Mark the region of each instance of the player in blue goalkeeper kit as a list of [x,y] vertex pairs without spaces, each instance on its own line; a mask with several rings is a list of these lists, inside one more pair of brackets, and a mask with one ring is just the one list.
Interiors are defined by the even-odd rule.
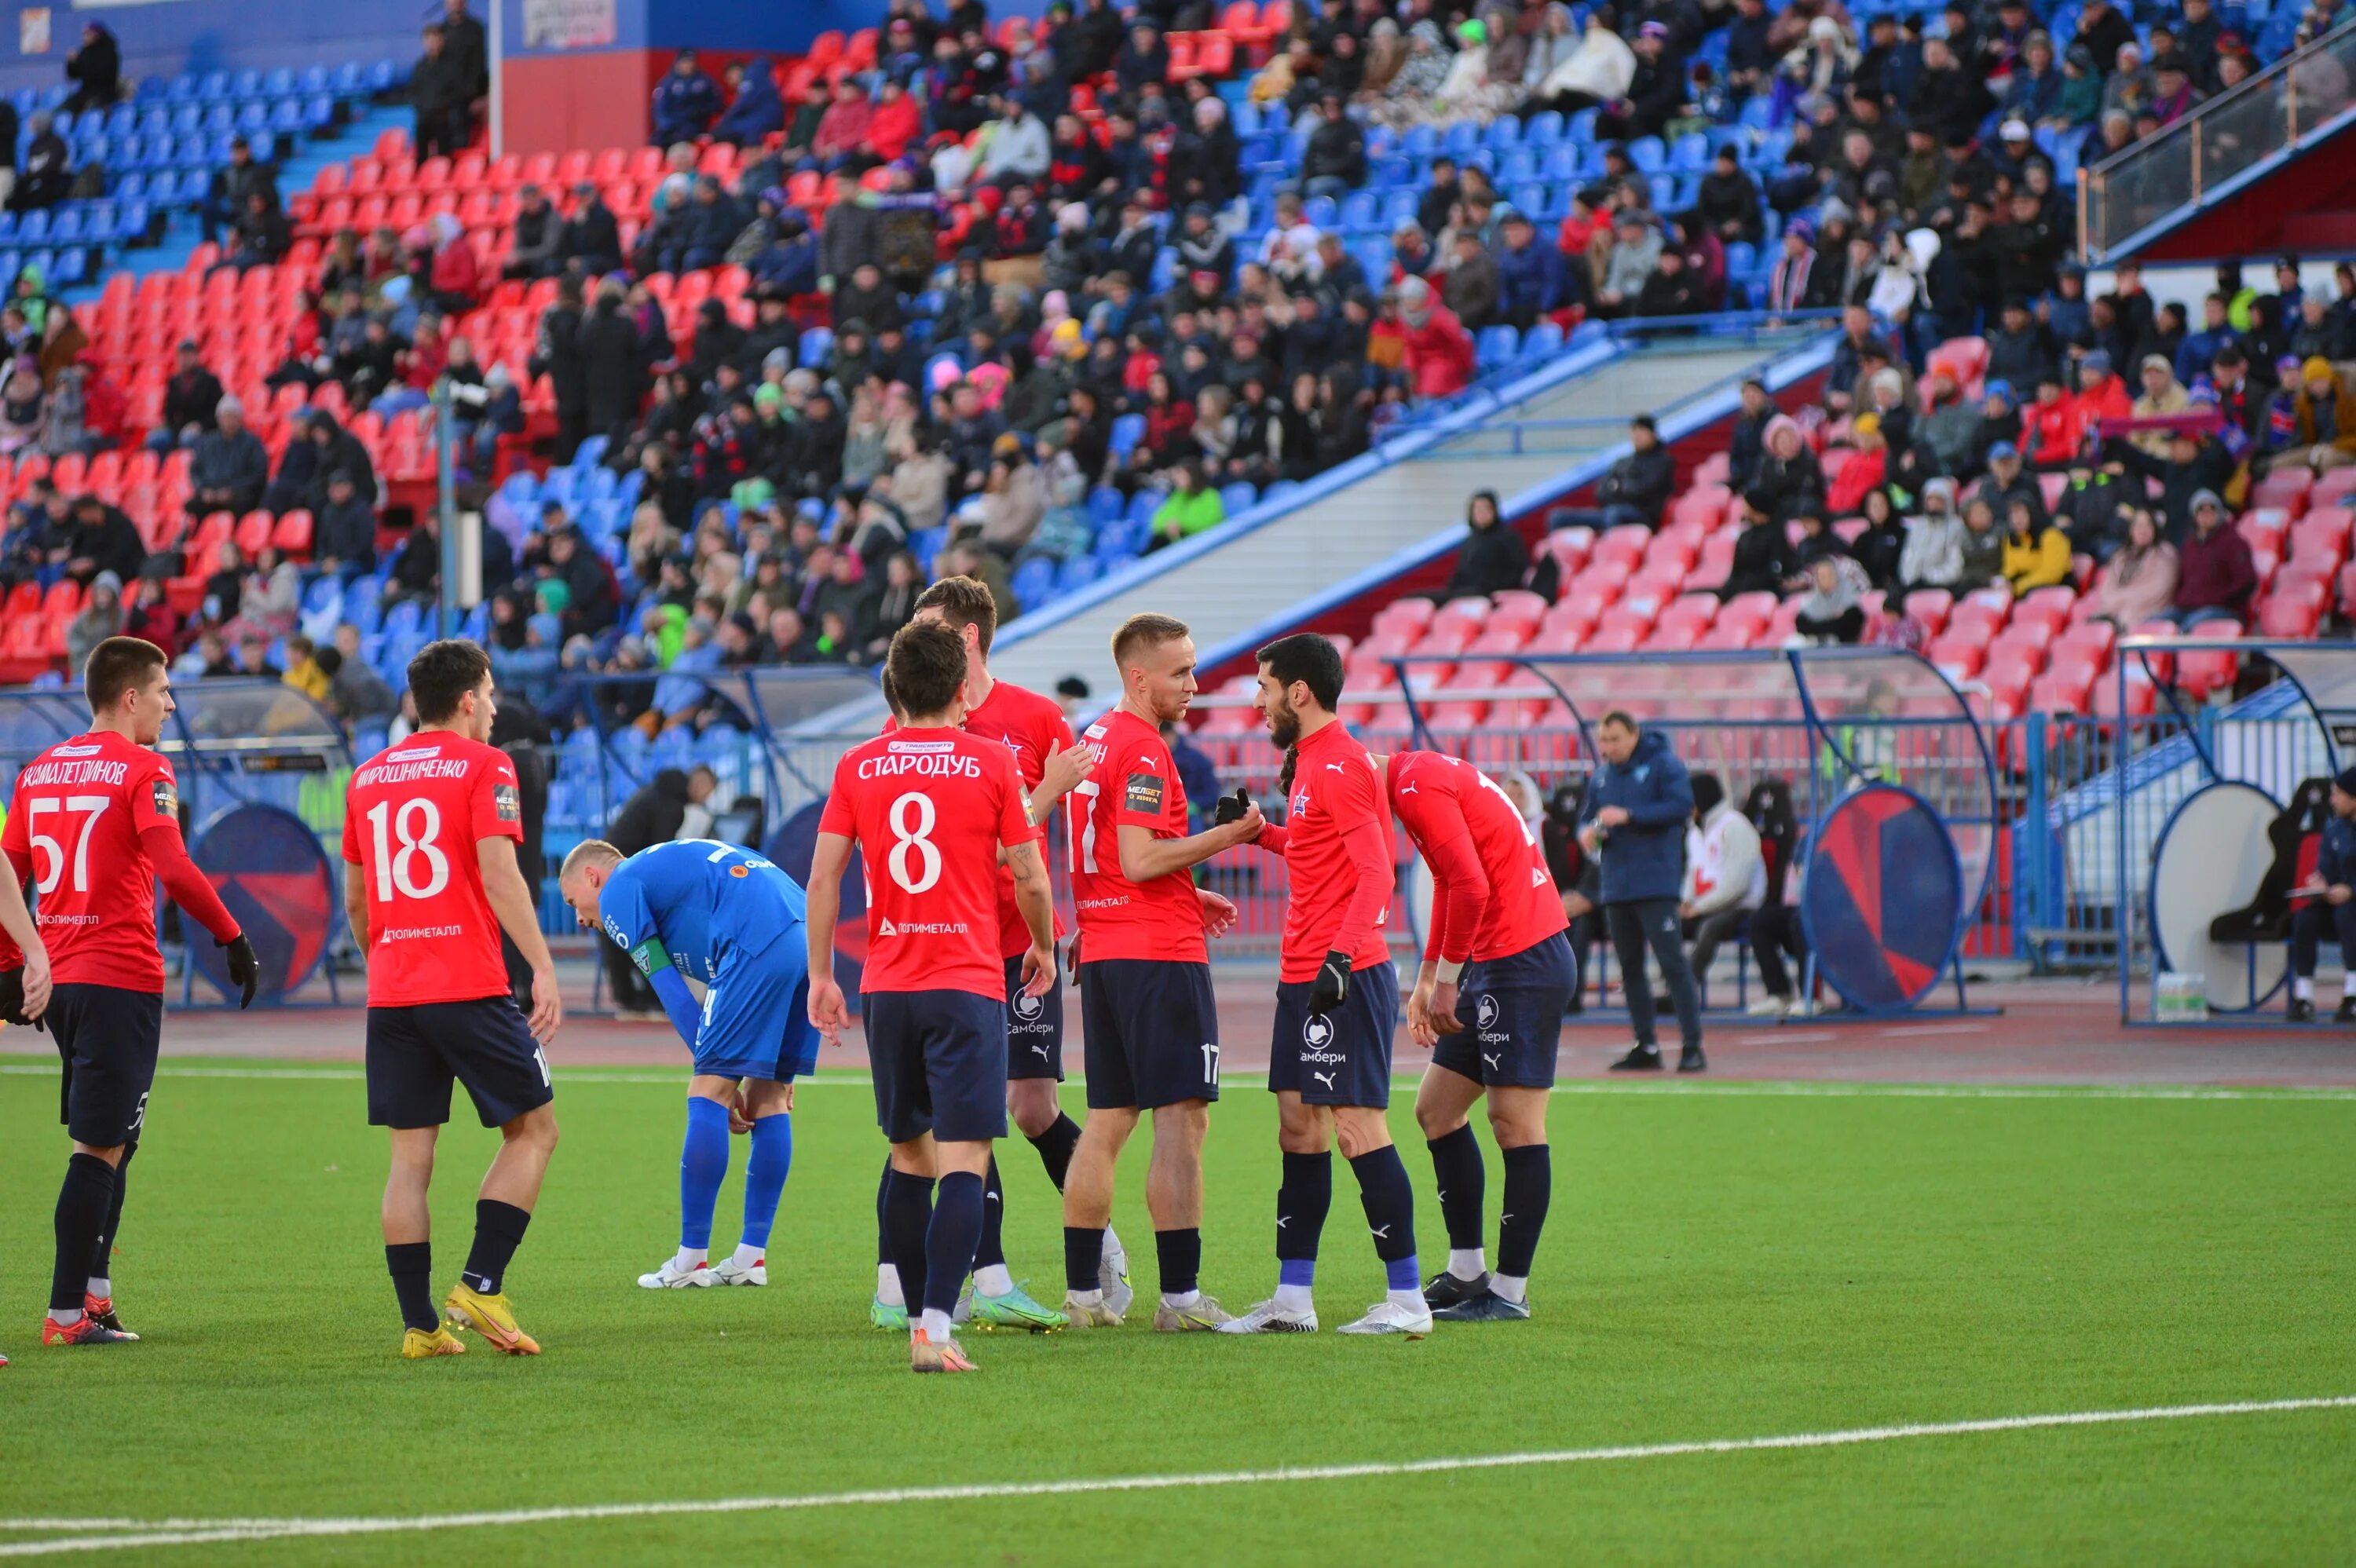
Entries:
[[[687,1288],[715,1285],[766,1285],[766,1247],[791,1162],[791,1079],[814,1069],[819,1038],[808,1021],[804,891],[775,865],[746,850],[709,840],[670,841],[626,859],[609,843],[588,839],[571,851],[561,870],[560,890],[584,926],[598,928],[631,955],[694,1055],[681,1172],[681,1239],[678,1253],[638,1281],[646,1288]],[[731,1132],[750,1130],[741,1241],[733,1255],[714,1264],[708,1260],[713,1213],[729,1162]],[[708,987],[700,1010],[683,976],[691,976]]]

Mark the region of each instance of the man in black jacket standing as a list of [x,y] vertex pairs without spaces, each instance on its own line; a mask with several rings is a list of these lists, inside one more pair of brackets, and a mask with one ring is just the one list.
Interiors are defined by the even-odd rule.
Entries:
[[472,84],[464,78],[465,66],[447,50],[444,28],[434,22],[422,30],[423,54],[412,68],[409,87],[415,115],[414,141],[420,160],[436,155],[454,156],[471,140],[468,115]]
[[[717,777],[709,768],[699,766],[691,773],[675,769],[659,770],[651,782],[633,794],[612,819],[605,838],[627,857],[679,837],[691,805],[701,805],[716,792]],[[649,985],[638,973],[628,954],[612,944],[600,943],[617,1017],[626,1021],[660,1021],[667,1019]]]

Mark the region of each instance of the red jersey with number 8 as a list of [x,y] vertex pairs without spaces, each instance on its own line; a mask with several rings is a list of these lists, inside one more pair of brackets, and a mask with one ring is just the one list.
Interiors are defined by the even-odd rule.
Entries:
[[[164,991],[166,976],[156,934],[155,891],[158,874],[141,840],[144,829],[166,827],[178,837],[178,806],[175,773],[166,758],[112,731],[98,731],[52,747],[29,762],[17,776],[15,801],[0,840],[18,879],[33,883],[37,924],[58,983],[97,985],[149,993]],[[14,967],[22,962],[13,944],[0,934],[0,965]]]
[[1014,757],[1005,745],[956,729],[895,730],[851,749],[838,764],[819,830],[854,839],[860,847],[867,886],[869,947],[860,988],[870,993],[956,989],[1002,1000],[1006,990],[999,918],[1000,848],[1037,839]]
[[485,891],[477,841],[491,837],[523,838],[519,792],[511,763],[501,751],[447,731],[427,731],[376,755],[355,772],[348,792],[342,856],[367,889],[369,905],[368,1003],[374,1008],[483,999],[509,993],[498,924]]

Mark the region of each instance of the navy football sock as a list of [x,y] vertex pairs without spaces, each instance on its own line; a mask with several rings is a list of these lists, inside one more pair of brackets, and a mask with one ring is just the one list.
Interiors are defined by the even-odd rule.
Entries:
[[983,1178],[972,1172],[953,1172],[941,1178],[924,1245],[926,1273],[921,1299],[923,1311],[952,1312],[962,1284],[972,1266],[984,1220],[985,1200]]
[[82,1312],[96,1239],[106,1223],[114,1190],[114,1169],[96,1155],[78,1152],[71,1155],[54,1212],[55,1257],[50,1306],[52,1312]]
[[877,1261],[879,1265],[896,1264],[886,1216],[894,1173],[888,1156],[880,1177],[876,1197],[877,1235]]
[[439,1325],[440,1317],[434,1300],[431,1281],[431,1243],[424,1242],[385,1245],[387,1264],[405,1326],[431,1335]]
[[1081,1133],[1080,1126],[1066,1114],[1059,1114],[1056,1122],[1041,1134],[1029,1137],[1029,1141],[1038,1153],[1050,1180],[1059,1192],[1064,1189],[1067,1170]]
[[1197,1290],[1201,1251],[1201,1233],[1198,1228],[1157,1231],[1155,1236],[1160,1269],[1160,1289],[1164,1296],[1183,1296]]
[[470,1287],[485,1295],[499,1295],[505,1272],[530,1223],[530,1211],[493,1200],[478,1200],[476,1230],[463,1279]]
[[123,1210],[127,1169],[138,1147],[135,1138],[125,1146],[114,1168],[114,1189],[105,1224],[97,1240],[90,1272],[93,1278],[104,1279],[111,1275],[111,1260]]
[[681,1248],[702,1251],[709,1248],[717,1198],[727,1173],[730,1158],[730,1112],[725,1105],[702,1096],[688,1096],[686,1129],[680,1163]]
[[1418,1288],[1412,1190],[1402,1161],[1395,1145],[1387,1145],[1349,1161],[1360,1186],[1363,1205],[1378,1255],[1385,1263],[1391,1290]]
[[977,1269],[1004,1264],[1002,1232],[1004,1204],[1002,1185],[994,1155],[990,1159],[983,1180],[983,1208],[980,1234],[971,1266]]
[[1101,1227],[1067,1227],[1064,1229],[1066,1283],[1068,1290],[1084,1292],[1100,1289],[1099,1269],[1105,1232]]
[[933,1207],[933,1184],[927,1178],[888,1169],[884,1217],[890,1260],[898,1271],[904,1300],[912,1318],[920,1310],[926,1280],[926,1237]]
[[1471,1253],[1483,1247],[1483,1217],[1485,1191],[1485,1172],[1482,1151],[1470,1123],[1443,1136],[1428,1142],[1450,1248]]
[[1503,1150],[1504,1187],[1497,1272],[1514,1278],[1527,1278],[1550,1201],[1551,1185],[1550,1147],[1543,1144]]
[[1313,1154],[1282,1154],[1282,1180],[1277,1201],[1277,1256],[1280,1262],[1307,1262],[1313,1264],[1332,1199],[1331,1153],[1323,1150]]
[[739,1243],[763,1249],[766,1246],[790,1169],[793,1151],[792,1120],[789,1114],[778,1113],[755,1120],[750,1135],[751,1147],[746,1167],[743,1222]]

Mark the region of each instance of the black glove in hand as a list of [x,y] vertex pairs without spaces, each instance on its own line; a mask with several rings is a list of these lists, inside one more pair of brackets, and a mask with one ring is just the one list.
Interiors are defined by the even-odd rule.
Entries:
[[226,950],[226,963],[231,984],[241,987],[241,1010],[249,1008],[255,995],[259,973],[258,960],[249,938],[241,933],[229,942],[216,944]]
[[1214,816],[1215,825],[1223,827],[1240,820],[1247,815],[1252,804],[1247,789],[1240,784],[1232,795],[1218,796]]
[[46,1032],[46,1024],[39,1019],[27,1019],[24,1013],[24,992],[23,971],[21,967],[0,972],[0,1022],[21,1027],[28,1026],[37,1031]]
[[1313,982],[1309,1002],[1309,1011],[1313,1015],[1322,1016],[1339,1005],[1346,995],[1352,968],[1349,955],[1338,949],[1328,953]]

